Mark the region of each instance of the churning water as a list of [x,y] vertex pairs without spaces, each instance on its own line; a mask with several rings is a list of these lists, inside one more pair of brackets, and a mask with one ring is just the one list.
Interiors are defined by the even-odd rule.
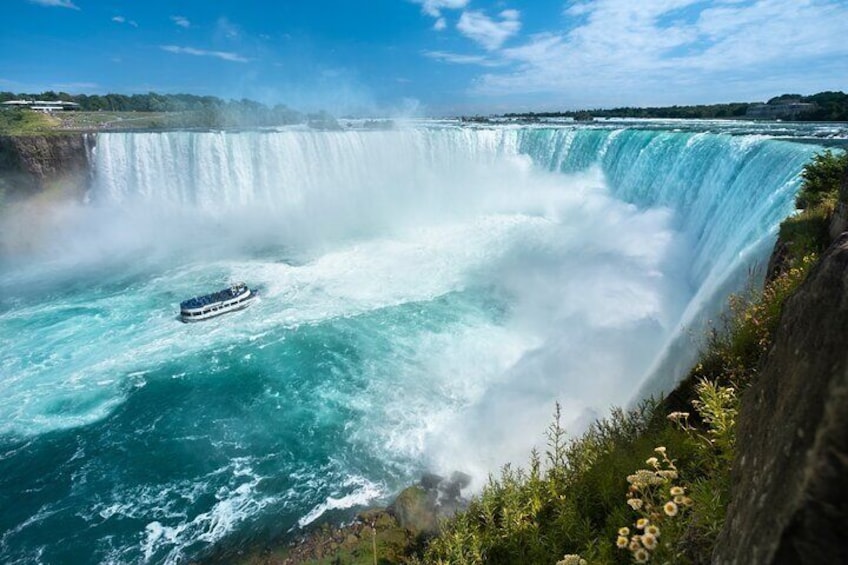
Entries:
[[[428,470],[471,472],[478,480],[510,459],[521,463],[548,423],[556,400],[561,402],[571,431],[644,393],[668,389],[691,358],[688,335],[768,256],[778,222],[791,211],[799,171],[818,147],[755,134],[735,135],[631,126],[466,128],[431,124],[386,131],[98,134],[92,160],[92,186],[86,203],[55,210],[50,231],[32,234],[31,251],[8,261],[0,278],[0,555],[4,563],[175,563],[203,555],[215,542],[239,544],[296,529],[330,513],[384,498]],[[261,300],[245,311],[186,326],[175,319],[180,300],[220,288],[235,279],[259,289]]]

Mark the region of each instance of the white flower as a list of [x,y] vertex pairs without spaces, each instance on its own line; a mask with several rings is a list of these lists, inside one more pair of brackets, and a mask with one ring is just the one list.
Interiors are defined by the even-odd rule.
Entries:
[[678,507],[676,503],[672,501],[668,501],[670,502],[665,503],[663,507],[665,514],[671,517],[676,516],[678,512]]

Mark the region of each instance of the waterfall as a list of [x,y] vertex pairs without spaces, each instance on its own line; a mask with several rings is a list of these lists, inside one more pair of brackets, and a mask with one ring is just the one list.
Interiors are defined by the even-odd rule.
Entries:
[[[688,340],[769,255],[779,221],[791,212],[802,166],[819,147],[758,136],[651,129],[647,126],[463,127],[432,123],[391,130],[99,133],[91,155],[91,184],[86,202],[35,210],[51,219],[43,230],[21,230],[31,245],[0,277],[0,373],[0,487],[15,504],[0,510],[1,549],[9,562],[126,563],[182,563],[202,558],[215,542],[237,546],[297,529],[325,515],[339,519],[418,480],[422,471],[467,471],[478,484],[506,462],[523,463],[534,444],[539,447],[556,401],[563,407],[563,424],[573,436],[614,406],[672,387],[698,350]],[[232,280],[245,280],[260,296],[250,308],[193,325],[177,321],[180,300],[221,288]]]
[[[100,134],[95,159],[95,182],[92,195],[94,202],[168,209],[219,220],[242,211],[276,217],[302,231],[319,226],[326,232],[343,223],[356,232],[366,226],[413,220],[429,212],[431,217],[445,218],[472,202],[521,198],[519,187],[493,187],[507,162],[520,167],[522,158],[530,160],[534,168],[565,175],[599,169],[606,189],[615,198],[643,209],[671,209],[674,228],[683,234],[691,251],[685,274],[694,294],[669,342],[655,364],[655,373],[675,338],[701,328],[704,318],[715,314],[728,292],[740,289],[753,269],[765,262],[780,221],[791,212],[801,169],[817,147],[762,136],[610,127],[511,127],[491,128],[419,127],[385,131],[184,132]],[[659,384],[644,389],[652,393],[671,386],[691,359],[691,355],[674,363]]]

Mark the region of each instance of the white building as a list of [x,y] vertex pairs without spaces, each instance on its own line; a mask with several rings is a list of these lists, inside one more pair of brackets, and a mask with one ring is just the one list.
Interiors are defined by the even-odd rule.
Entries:
[[7,108],[25,108],[37,111],[48,113],[59,111],[79,110],[79,104],[73,102],[63,101],[47,101],[25,100],[12,100],[2,103],[2,107]]

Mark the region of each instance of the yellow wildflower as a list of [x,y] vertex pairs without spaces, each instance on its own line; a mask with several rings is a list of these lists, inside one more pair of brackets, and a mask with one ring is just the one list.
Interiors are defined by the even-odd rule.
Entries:
[[627,537],[619,536],[616,541],[616,544],[618,548],[623,548],[627,547],[628,543]]
[[629,535],[630,531],[628,527],[623,527],[618,530],[619,537],[620,536],[625,536],[625,537]]
[[642,543],[646,549],[650,550],[654,550],[657,546],[657,538],[649,533],[645,533],[641,538]]

